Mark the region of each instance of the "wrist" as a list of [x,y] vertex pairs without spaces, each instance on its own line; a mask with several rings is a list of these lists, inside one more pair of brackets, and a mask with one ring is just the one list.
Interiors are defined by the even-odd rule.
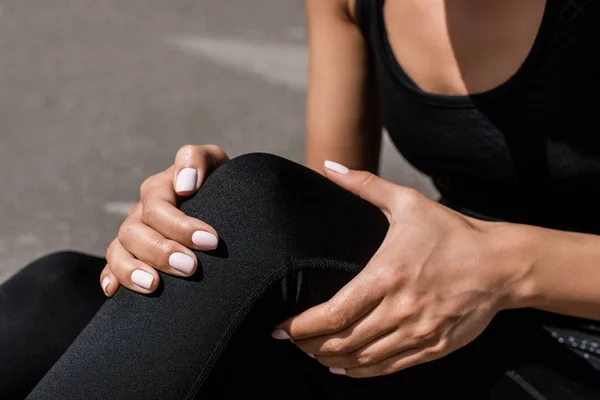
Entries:
[[537,264],[543,253],[543,248],[548,245],[545,230],[525,225],[501,222],[488,222],[484,231],[487,233],[489,239],[492,259],[499,261],[495,265],[500,275],[499,286],[495,288],[499,293],[500,297],[498,303],[498,310],[532,307],[536,304],[539,295],[534,272]]

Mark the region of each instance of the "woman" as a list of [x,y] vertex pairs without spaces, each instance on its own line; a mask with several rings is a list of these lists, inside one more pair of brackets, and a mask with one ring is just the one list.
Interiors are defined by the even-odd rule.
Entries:
[[[600,220],[594,199],[600,175],[600,154],[593,93],[599,86],[591,56],[598,51],[597,2],[562,0],[460,0],[449,2],[438,0],[306,0],[310,47],[310,77],[307,124],[307,166],[325,176],[274,156],[255,154],[229,160],[216,146],[186,146],[177,155],[175,165],[143,182],[140,198],[111,245],[99,279],[105,295],[113,297],[104,303],[88,288],[91,271],[102,269],[105,260],[66,252],[38,260],[2,287],[2,320],[10,322],[2,335],[10,366],[2,367],[6,394],[25,393],[73,340],[72,344],[28,396],[32,399],[63,398],[230,398],[239,390],[271,398],[373,398],[588,399],[600,398],[600,371],[594,367],[600,316]],[[432,178],[441,194],[441,205],[414,191],[376,177],[382,125],[408,160]],[[574,352],[549,335],[546,326],[579,351]],[[59,322],[50,327],[33,318],[39,315]],[[19,295],[26,288],[38,298]]]

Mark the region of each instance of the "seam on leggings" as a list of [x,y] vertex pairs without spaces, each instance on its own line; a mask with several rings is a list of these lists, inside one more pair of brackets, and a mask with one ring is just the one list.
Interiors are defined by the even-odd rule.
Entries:
[[239,310],[229,327],[223,335],[218,345],[211,356],[202,372],[196,379],[190,390],[184,400],[190,400],[195,398],[199,389],[201,383],[212,369],[222,352],[224,347],[240,325],[256,299],[266,292],[268,287],[275,282],[284,278],[289,274],[294,273],[308,269],[322,269],[325,267],[345,271],[356,265],[351,263],[338,260],[317,258],[315,259],[306,259],[283,262],[286,267],[282,268],[275,268],[272,273],[268,275]]
[[515,370],[511,370],[504,373],[520,387],[528,393],[533,399],[538,400],[548,400],[546,396],[541,393],[532,385],[528,382],[519,374]]

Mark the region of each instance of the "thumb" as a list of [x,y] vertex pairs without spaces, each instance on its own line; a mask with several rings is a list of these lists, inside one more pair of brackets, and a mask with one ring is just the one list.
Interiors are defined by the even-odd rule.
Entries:
[[351,170],[341,164],[331,161],[325,161],[325,173],[328,178],[342,187],[381,209],[389,219],[393,202],[397,195],[398,186],[367,171]]

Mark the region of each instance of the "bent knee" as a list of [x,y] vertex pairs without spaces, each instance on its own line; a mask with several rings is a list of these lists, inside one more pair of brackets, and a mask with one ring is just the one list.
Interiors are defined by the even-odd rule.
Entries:
[[234,158],[214,171],[207,179],[206,185],[217,185],[221,187],[225,186],[232,185],[237,189],[244,188],[248,188],[257,194],[267,191],[266,188],[271,188],[274,186],[286,185],[285,181],[300,175],[315,173],[303,166],[287,159],[272,154],[264,153],[248,153]]
[[205,215],[202,211],[208,208],[224,210],[219,205],[227,207],[228,212],[237,211],[236,215],[241,216],[244,210],[248,213],[255,213],[265,209],[279,208],[283,204],[291,204],[289,197],[295,195],[291,192],[297,191],[302,180],[311,179],[325,179],[318,174],[301,165],[278,156],[265,153],[251,153],[234,158],[210,174],[197,193],[183,202],[181,208],[186,214],[199,218]]

